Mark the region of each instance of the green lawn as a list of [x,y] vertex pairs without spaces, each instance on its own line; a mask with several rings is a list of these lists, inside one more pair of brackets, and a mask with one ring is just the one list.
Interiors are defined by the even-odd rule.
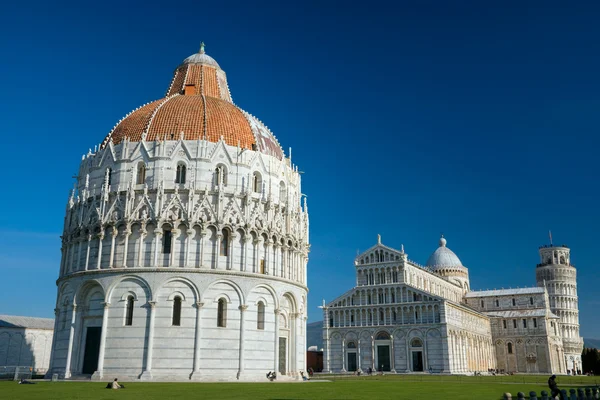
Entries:
[[[547,388],[543,383],[547,376],[480,377],[389,375],[368,377],[332,377],[332,382],[270,383],[132,383],[125,382],[126,389],[117,391],[104,389],[106,382],[39,382],[35,385],[19,385],[15,382],[9,381],[0,382],[0,399],[47,399],[51,400],[124,399],[146,400],[185,399],[254,399],[275,400],[326,399],[352,400],[365,399],[384,399],[462,400],[483,399],[500,400],[503,393],[508,391],[515,395],[519,391],[527,393],[534,389],[538,394]],[[558,377],[560,388],[574,388],[576,384],[593,385],[600,382],[600,377]]]

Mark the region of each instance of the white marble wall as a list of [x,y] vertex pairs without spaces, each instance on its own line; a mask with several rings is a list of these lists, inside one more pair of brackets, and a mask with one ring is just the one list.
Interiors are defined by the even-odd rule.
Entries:
[[0,370],[6,366],[12,367],[16,366],[27,367],[31,367],[34,374],[44,374],[48,369],[50,357],[53,334],[52,330],[24,328],[0,328]]
[[[249,273],[226,274],[218,275],[210,273],[165,271],[161,273],[142,271],[126,274],[110,271],[98,271],[92,276],[88,273],[66,277],[59,281],[59,309],[51,370],[64,376],[75,376],[82,373],[86,327],[91,326],[103,327],[106,337],[100,354],[103,361],[93,378],[115,377],[131,379],[172,380],[238,380],[263,380],[266,371],[278,369],[276,333],[288,340],[286,373],[288,378],[297,378],[300,370],[305,371],[305,358],[306,288],[274,277],[256,278]],[[182,298],[181,321],[180,326],[172,326],[173,300],[176,295]],[[217,327],[217,307],[219,298],[227,301],[226,327]],[[132,326],[125,325],[127,299],[130,295],[135,298]],[[258,302],[265,304],[265,321],[263,330],[258,328]]]

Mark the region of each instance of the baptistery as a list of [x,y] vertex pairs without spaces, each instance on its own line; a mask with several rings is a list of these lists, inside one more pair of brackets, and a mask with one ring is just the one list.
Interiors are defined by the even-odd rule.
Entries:
[[307,204],[301,193],[301,180],[298,170],[270,130],[258,119],[233,103],[226,74],[212,57],[205,53],[203,44],[199,52],[187,58],[176,68],[163,98],[144,104],[121,119],[95,148],[83,155],[76,182],[66,208],[57,295],[54,338],[49,375],[150,380],[263,380],[267,371],[276,371],[279,379],[297,379],[305,365],[307,290],[307,266],[309,247]]

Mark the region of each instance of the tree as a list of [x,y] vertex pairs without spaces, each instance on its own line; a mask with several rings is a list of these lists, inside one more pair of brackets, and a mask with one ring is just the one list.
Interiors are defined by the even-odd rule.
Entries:
[[585,348],[582,353],[582,365],[583,373],[593,372],[595,374],[600,374],[600,353],[598,349],[592,348]]

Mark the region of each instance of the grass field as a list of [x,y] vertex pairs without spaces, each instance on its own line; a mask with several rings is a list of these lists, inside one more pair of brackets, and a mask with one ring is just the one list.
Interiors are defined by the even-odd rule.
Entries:
[[[516,397],[517,392],[522,391],[527,394],[532,390],[538,393],[546,388],[544,383],[547,377],[538,376],[473,377],[414,375],[387,375],[367,377],[328,377],[332,382],[264,383],[158,383],[124,382],[127,388],[123,390],[110,390],[104,389],[106,382],[39,382],[35,385],[20,385],[12,381],[0,381],[0,399],[98,400],[111,399],[155,400],[176,399],[218,399],[229,400],[251,399],[272,400],[329,399],[335,400],[384,399],[463,400],[481,399],[500,400],[504,392],[510,392]],[[592,386],[600,382],[600,377],[559,377],[558,382],[560,387],[565,389],[582,385]]]

